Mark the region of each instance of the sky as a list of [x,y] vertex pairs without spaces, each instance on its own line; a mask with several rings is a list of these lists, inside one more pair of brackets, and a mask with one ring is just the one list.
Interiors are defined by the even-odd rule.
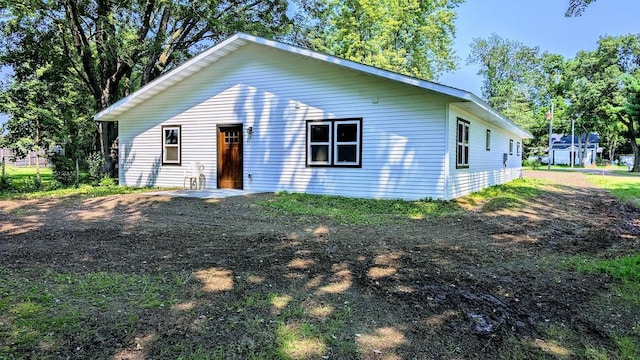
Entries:
[[570,0],[468,0],[457,8],[456,35],[454,48],[459,59],[459,70],[442,76],[436,82],[465,90],[481,96],[481,77],[477,75],[478,67],[465,65],[473,38],[487,38],[495,33],[506,39],[518,41],[527,46],[532,47],[538,46],[542,52],[546,51],[572,59],[581,50],[596,50],[599,37],[607,35],[615,36],[640,33],[640,0],[599,0],[591,4],[581,17],[568,18],[564,16]]

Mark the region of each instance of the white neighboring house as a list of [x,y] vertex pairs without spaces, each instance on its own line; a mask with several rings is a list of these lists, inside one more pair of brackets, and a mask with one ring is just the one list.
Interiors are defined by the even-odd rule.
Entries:
[[521,176],[522,140],[533,137],[470,92],[406,76],[239,32],[95,115],[98,121],[119,121],[119,184],[126,185],[182,186],[186,169],[195,162],[203,165],[204,188],[239,188],[260,192],[288,191],[370,198],[419,199],[425,198],[452,199],[493,185],[507,182]]
[[573,147],[572,149],[571,135],[566,135],[562,136],[556,135],[553,138],[553,144],[552,149],[553,151],[552,164],[557,165],[570,165],[572,155],[573,157],[573,165],[595,165],[598,154],[602,154],[602,149],[599,145],[599,135],[595,133],[590,133],[589,136],[585,152],[585,145],[586,133],[579,136],[574,136]]

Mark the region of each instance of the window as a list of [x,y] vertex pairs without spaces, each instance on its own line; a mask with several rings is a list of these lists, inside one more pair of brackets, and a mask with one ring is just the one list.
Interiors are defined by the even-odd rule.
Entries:
[[456,168],[469,168],[469,127],[470,123],[468,121],[458,118],[457,121],[457,147],[456,151],[457,155]]
[[181,126],[163,126],[162,129],[163,138],[162,140],[163,164],[172,165],[180,165],[181,161]]
[[487,129],[486,132],[486,150],[489,151],[490,151],[491,147],[491,130]]
[[362,119],[341,119],[337,120],[307,121],[307,166],[361,167],[361,151],[362,133],[361,129],[362,123]]
[[520,156],[521,152],[521,143],[519,142],[517,142],[516,151],[516,155],[519,156]]
[[513,146],[514,142],[511,138],[509,141],[509,155],[513,155]]

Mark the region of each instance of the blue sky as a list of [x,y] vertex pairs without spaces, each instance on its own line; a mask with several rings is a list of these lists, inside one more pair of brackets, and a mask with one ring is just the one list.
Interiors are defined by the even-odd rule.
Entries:
[[579,50],[596,50],[599,37],[606,35],[622,35],[640,33],[640,0],[599,0],[589,6],[581,17],[569,18],[563,17],[570,0],[468,0],[457,9],[455,50],[459,60],[459,70],[441,77],[437,82],[466,90],[480,96],[481,78],[477,75],[478,67],[465,65],[472,39],[477,37],[486,38],[495,33],[507,39],[519,41],[528,47],[538,46],[540,50],[562,55],[566,58],[573,58]]

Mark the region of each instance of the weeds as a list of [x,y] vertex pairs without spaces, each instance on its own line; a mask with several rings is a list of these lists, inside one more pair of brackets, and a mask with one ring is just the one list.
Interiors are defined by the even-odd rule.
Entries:
[[304,194],[281,192],[276,194],[273,200],[261,202],[260,205],[281,210],[293,214],[328,217],[343,224],[385,224],[399,218],[410,219],[423,219],[429,217],[439,217],[459,210],[457,204],[453,202],[434,200],[409,201],[399,200],[383,200],[351,198],[336,196]]

